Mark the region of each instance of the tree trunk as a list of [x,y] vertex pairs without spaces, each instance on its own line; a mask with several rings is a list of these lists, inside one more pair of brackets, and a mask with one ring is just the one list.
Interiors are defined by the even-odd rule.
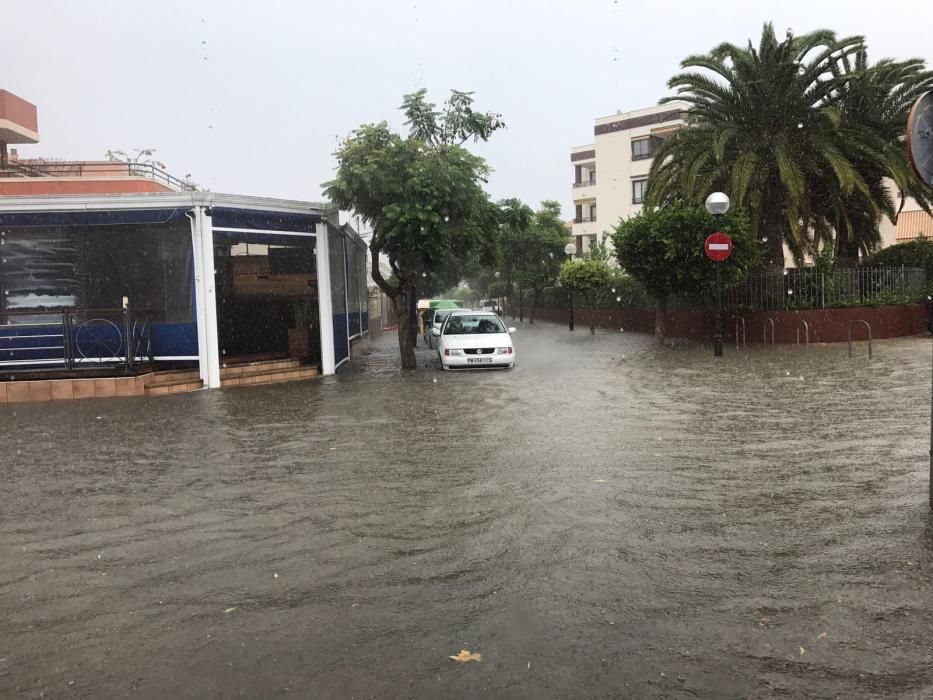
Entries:
[[532,302],[529,317],[529,324],[534,326],[537,307],[538,299],[538,289],[533,290]]
[[765,270],[773,272],[783,270],[785,266],[783,238],[783,224],[779,221],[769,221],[766,216],[761,223],[759,231],[763,241],[764,252],[763,263]]
[[655,334],[658,339],[659,344],[663,344],[666,334],[666,326],[665,326],[667,310],[667,301],[666,297],[656,299],[655,310],[656,310],[655,325]]
[[413,347],[417,347],[418,327],[418,312],[417,308],[418,292],[417,288],[411,288],[408,297],[408,307],[409,311],[410,327],[409,331],[412,345]]
[[845,267],[854,267],[858,265],[859,259],[859,247],[857,241],[844,239],[841,233],[837,231],[837,237],[835,249],[835,261],[838,266]]
[[524,324],[524,290],[520,287],[518,291],[519,297],[519,321]]
[[398,330],[398,339],[402,369],[412,370],[417,368],[417,361],[415,351],[410,303],[409,299],[415,296],[414,290],[404,290],[396,297],[391,299],[396,315]]

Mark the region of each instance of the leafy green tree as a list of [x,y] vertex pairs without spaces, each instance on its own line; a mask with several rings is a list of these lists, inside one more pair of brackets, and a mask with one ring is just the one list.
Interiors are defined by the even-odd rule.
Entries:
[[734,249],[729,259],[720,264],[723,288],[733,286],[745,279],[749,270],[760,262],[760,248],[751,233],[747,218],[739,211],[734,210],[721,217],[710,215],[703,206],[674,201],[660,208],[648,208],[619,224],[612,233],[616,256],[620,266],[641,283],[656,302],[655,333],[661,341],[665,335],[664,321],[669,297],[674,294],[692,294],[710,297],[715,283],[715,264],[705,256],[704,240],[714,231],[722,231],[732,238]]
[[[609,286],[613,278],[612,271],[606,262],[597,258],[567,260],[561,266],[559,276],[560,284],[574,293],[583,295],[588,308],[595,309],[596,294]],[[591,316],[590,332],[595,335],[595,327]]]
[[[334,179],[324,184],[324,194],[342,209],[353,210],[372,226],[373,234],[370,244],[373,279],[389,298],[397,318],[402,368],[415,369],[415,309],[422,273],[429,274],[449,265],[452,258],[471,256],[494,256],[497,212],[482,187],[490,171],[484,160],[463,147],[468,140],[484,141],[504,125],[498,114],[474,112],[471,93],[454,91],[440,109],[426,99],[425,89],[405,96],[402,107],[410,133],[404,137],[391,130],[385,122],[361,125],[336,150],[337,172]],[[379,272],[379,255],[387,256],[393,275],[388,281]]]
[[[521,300],[523,291],[521,283],[523,280],[522,269],[534,214],[531,208],[516,198],[509,198],[499,202],[500,213],[499,218],[499,243],[502,257],[501,274],[500,279],[507,289],[505,296],[514,297],[517,290],[517,296]],[[513,318],[515,318],[516,304],[510,303]]]
[[529,323],[534,324],[539,298],[544,288],[556,284],[564,257],[564,248],[570,238],[561,216],[561,208],[558,202],[551,200],[541,202],[541,207],[535,214],[530,230],[519,275],[520,283],[523,289],[530,289],[532,293],[531,307],[529,315]]
[[925,238],[918,239],[896,244],[883,249],[872,256],[868,261],[870,265],[897,267],[920,267],[926,270],[928,281],[933,281],[933,240]]
[[832,73],[838,62],[860,50],[862,37],[837,38],[830,30],[819,30],[796,37],[790,32],[779,42],[770,23],[764,25],[758,47],[722,43],[707,54],[687,57],[681,65],[685,71],[673,77],[668,84],[678,95],[662,101],[683,100],[690,104],[688,127],[679,130],[664,141],[655,157],[649,177],[648,209],[673,199],[702,200],[712,191],[722,190],[731,197],[733,205],[747,210],[752,233],[765,243],[765,266],[772,268],[784,267],[784,242],[799,259],[807,252],[809,230],[834,216],[818,193],[837,192],[844,198],[860,192],[862,203],[875,200],[856,164],[847,155],[858,149],[872,153],[872,143],[866,143],[863,130],[842,129],[843,116],[832,100],[841,83]]
[[527,290],[532,290],[532,304],[529,321],[534,324],[538,296],[544,288],[555,283],[564,257],[563,249],[568,240],[568,233],[561,218],[560,203],[551,200],[542,202],[541,208],[536,212],[515,198],[500,202],[500,227],[503,264],[501,277],[507,287],[518,299],[518,304],[511,303],[513,318],[517,307],[522,322],[524,318],[524,297]]

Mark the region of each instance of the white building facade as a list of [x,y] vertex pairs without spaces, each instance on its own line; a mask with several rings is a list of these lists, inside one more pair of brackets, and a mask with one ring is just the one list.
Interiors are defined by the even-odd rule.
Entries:
[[594,142],[571,149],[571,163],[574,169],[572,192],[574,214],[571,235],[579,253],[584,253],[593,245],[604,240],[620,220],[628,218],[641,210],[653,157],[662,141],[684,125],[688,104],[681,102],[672,102],[666,104],[617,114],[596,119],[594,126]]

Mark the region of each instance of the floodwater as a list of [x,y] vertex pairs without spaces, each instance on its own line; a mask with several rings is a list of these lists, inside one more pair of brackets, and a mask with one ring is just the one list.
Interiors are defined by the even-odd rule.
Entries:
[[[382,338],[359,366],[333,379],[165,397],[0,407],[0,631],[0,697],[295,697],[324,698],[930,697],[933,693],[933,538],[927,504],[931,343],[927,337],[875,342],[875,359],[847,358],[845,345],[815,346],[808,352],[754,348],[713,361],[710,348],[655,346],[648,337],[543,325],[518,331],[518,367],[506,372],[440,373],[425,350],[419,372],[400,373],[392,337]],[[479,663],[450,661],[462,648],[482,655]]]

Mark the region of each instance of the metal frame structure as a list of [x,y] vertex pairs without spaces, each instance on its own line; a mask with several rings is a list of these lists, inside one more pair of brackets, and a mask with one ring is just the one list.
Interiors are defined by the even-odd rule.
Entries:
[[[190,221],[194,271],[195,323],[197,327],[198,353],[196,357],[163,358],[198,360],[200,376],[206,387],[215,388],[220,386],[221,353],[218,344],[217,301],[214,255],[214,209],[233,210],[271,215],[296,215],[311,216],[315,221],[313,233],[270,228],[242,229],[246,231],[271,235],[302,235],[315,237],[315,251],[319,262],[328,260],[328,245],[325,224],[338,228],[360,245],[366,246],[353,231],[338,226],[338,209],[329,203],[300,201],[196,191],[140,194],[8,197],[0,199],[0,216],[24,214],[125,211],[146,211],[168,209],[183,210]],[[328,264],[319,264],[317,278],[321,343],[322,375],[335,374],[335,367],[330,273]],[[218,231],[240,230],[236,227],[217,226]]]

